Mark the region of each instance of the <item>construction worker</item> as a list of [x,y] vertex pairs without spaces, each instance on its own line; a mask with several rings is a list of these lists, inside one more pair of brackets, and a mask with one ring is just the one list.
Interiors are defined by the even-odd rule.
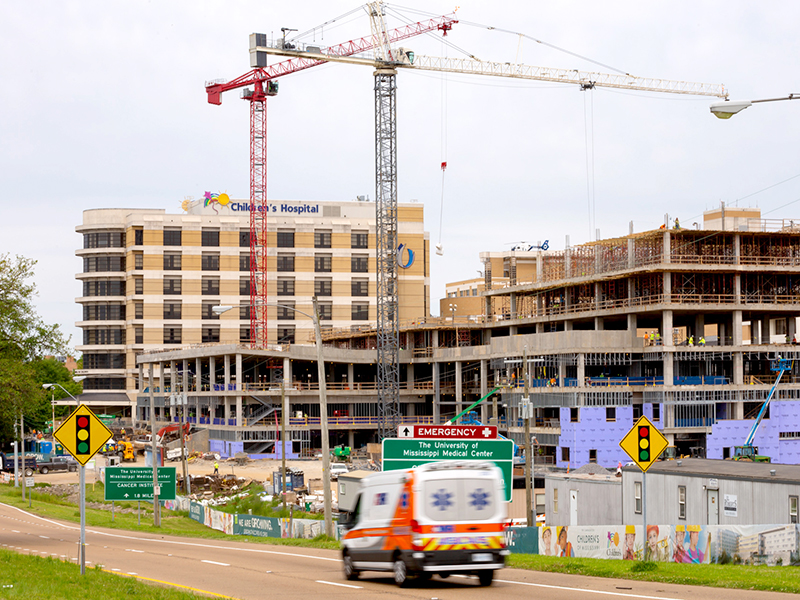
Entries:
[[694,340],[693,335],[690,335],[689,339],[688,340],[688,345],[690,346],[694,346]]
[[649,335],[649,339],[650,343],[651,346],[655,345],[655,332],[651,332]]
[[217,462],[215,460],[214,465],[214,470],[213,474],[218,476],[219,472],[219,466]]
[[679,219],[677,218],[675,218],[674,224],[674,228],[675,230],[679,230],[681,228],[680,226]]
[[706,344],[704,337],[701,336],[699,340],[699,345],[701,346],[705,346]]
[[661,337],[659,332],[657,331],[655,335],[656,337],[656,345],[661,345]]

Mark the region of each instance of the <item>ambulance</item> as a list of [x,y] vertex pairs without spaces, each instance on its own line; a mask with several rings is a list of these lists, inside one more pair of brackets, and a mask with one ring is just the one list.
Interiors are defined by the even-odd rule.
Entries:
[[353,503],[353,510],[340,518],[340,525],[344,528],[342,556],[344,573],[347,579],[356,579],[363,570],[393,572],[395,583],[403,587],[410,575],[425,580],[436,574],[443,578],[455,573],[476,575],[481,586],[491,585],[495,571],[504,567],[507,552],[504,535],[507,524],[507,511],[502,473],[494,463],[476,461],[445,461],[425,464],[409,470],[388,471],[364,477]]

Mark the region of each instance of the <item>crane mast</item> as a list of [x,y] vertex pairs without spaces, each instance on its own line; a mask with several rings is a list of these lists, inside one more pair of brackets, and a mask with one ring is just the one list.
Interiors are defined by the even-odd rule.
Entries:
[[[278,88],[277,77],[297,72],[327,62],[329,56],[345,57],[378,48],[380,52],[391,52],[390,44],[433,30],[449,30],[456,21],[451,14],[405,25],[392,30],[386,30],[382,17],[382,7],[378,1],[372,12],[381,15],[381,23],[377,32],[373,24],[373,35],[325,48],[325,60],[308,53],[270,66],[266,64],[267,35],[255,33],[250,35],[251,71],[229,82],[214,81],[205,84],[209,104],[220,105],[222,92],[253,86],[244,90],[242,97],[250,103],[250,302],[249,311],[251,348],[265,348],[268,342],[267,241],[267,135],[266,98],[277,94]],[[399,397],[397,408],[399,415]]]

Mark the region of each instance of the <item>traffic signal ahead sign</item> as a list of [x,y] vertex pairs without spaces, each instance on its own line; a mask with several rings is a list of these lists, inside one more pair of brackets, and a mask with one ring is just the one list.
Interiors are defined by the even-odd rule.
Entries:
[[114,434],[106,427],[86,405],[80,405],[64,422],[54,433],[54,437],[81,465],[85,465]]
[[620,446],[640,468],[643,472],[647,471],[652,464],[668,446],[669,442],[653,424],[643,415],[620,442]]

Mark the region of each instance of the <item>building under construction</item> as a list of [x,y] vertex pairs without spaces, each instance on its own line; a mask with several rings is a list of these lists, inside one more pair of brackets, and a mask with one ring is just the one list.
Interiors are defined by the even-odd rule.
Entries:
[[[760,219],[759,212],[723,208],[705,214],[704,229],[665,228],[553,251],[529,250],[483,255],[484,275],[478,293],[480,312],[443,311],[443,316],[400,323],[400,402],[402,423],[441,423],[500,384],[504,388],[478,408],[478,418],[487,423],[496,419],[502,431],[521,441],[523,426],[518,407],[525,387],[523,355],[527,355],[529,396],[535,408],[536,461],[566,467],[596,462],[609,467],[627,459],[617,444],[641,414],[654,421],[681,453],[724,459],[735,445],[741,445],[777,374],[770,370],[770,358],[800,358],[800,346],[795,346],[800,294],[800,227],[789,221]],[[282,367],[295,432],[306,432],[311,446],[320,420],[313,350],[299,343],[276,350],[249,350],[238,345],[147,354],[139,357],[143,391],[148,367],[188,364],[190,405],[221,425],[209,435],[254,448],[259,437],[274,439],[277,427],[262,416],[280,407],[280,389],[269,381],[270,367]],[[333,440],[357,445],[375,439],[379,411],[375,397],[375,327],[367,325],[323,333]],[[785,374],[754,443],[775,462],[800,463],[800,386],[794,372]],[[147,417],[148,394],[140,394],[138,418]]]

